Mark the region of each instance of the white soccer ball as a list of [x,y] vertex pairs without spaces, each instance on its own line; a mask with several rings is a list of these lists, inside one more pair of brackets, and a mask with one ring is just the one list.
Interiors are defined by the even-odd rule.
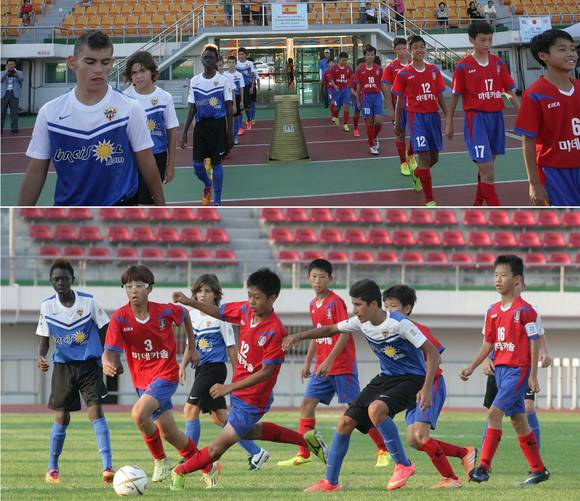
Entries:
[[115,492],[121,496],[139,496],[144,494],[148,483],[148,479],[146,474],[140,467],[128,465],[117,470],[114,477],[113,484]]

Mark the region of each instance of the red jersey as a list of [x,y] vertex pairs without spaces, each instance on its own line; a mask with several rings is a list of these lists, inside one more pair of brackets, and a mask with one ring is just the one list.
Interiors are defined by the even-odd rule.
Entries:
[[457,95],[462,95],[464,111],[474,111],[495,112],[504,110],[504,103],[503,96],[505,92],[515,89],[515,83],[504,61],[496,55],[489,54],[488,64],[483,66],[471,55],[464,57],[456,66],[453,77],[452,92]]
[[411,113],[432,113],[438,111],[438,97],[445,89],[445,84],[441,72],[435,65],[425,64],[425,69],[421,71],[416,70],[410,63],[398,72],[391,92],[396,95],[405,97],[406,103],[407,111]]
[[518,296],[508,308],[503,307],[500,301],[488,307],[485,319],[484,330],[485,341],[493,345],[493,358],[495,366],[524,367],[530,367],[530,339],[538,339],[542,332],[542,325],[538,313],[535,308]]
[[272,392],[285,356],[282,346],[283,339],[287,334],[287,330],[274,312],[261,322],[254,324],[254,316],[247,301],[222,304],[220,308],[221,315],[224,321],[240,325],[240,331],[238,343],[238,362],[235,368],[232,382],[240,381],[261,370],[263,364],[270,364],[275,366],[272,376],[267,380],[255,385],[234,392],[231,394],[247,403],[258,408],[263,412],[268,408],[272,401]]
[[565,94],[542,76],[524,92],[521,105],[515,124],[515,132],[536,139],[537,164],[543,182],[543,172],[540,167],[565,168],[578,168],[580,164],[580,81],[572,78],[573,88],[571,93]]
[[[429,329],[425,326],[413,320],[412,321],[418,328],[427,339],[429,341],[432,343],[439,353],[441,353],[445,350],[445,346],[442,345],[431,333]],[[439,366],[435,375],[434,381],[441,377],[442,373],[442,370]]]
[[332,69],[331,75],[332,79],[339,89],[343,89],[347,87],[351,78],[353,74],[352,69],[348,65],[343,68],[336,64]]
[[[341,321],[349,319],[346,306],[343,300],[331,290],[319,306],[315,297],[312,301],[309,308],[312,324],[314,328],[336,324]],[[348,333],[348,341],[333,363],[328,375],[353,374],[357,374],[356,353],[355,344],[351,333]],[[338,341],[339,335],[315,340],[316,344],[316,356],[315,371],[328,356]]]
[[332,78],[333,73],[334,65],[333,68],[330,68],[325,71],[323,75],[323,81],[326,89],[327,89],[331,88],[331,84],[333,77]]
[[385,67],[382,77],[382,82],[388,85],[393,85],[396,77],[402,68],[407,65],[401,63],[398,59],[395,59]]
[[148,302],[149,317],[145,322],[139,321],[135,316],[129,304],[125,305],[114,313],[111,317],[106,336],[105,349],[120,352],[124,351],[135,388],[146,389],[151,382],[160,378],[174,383],[179,383],[179,368],[176,358],[176,339],[171,325],[182,325],[187,311],[181,305],[164,304]]
[[361,84],[361,94],[377,93],[381,93],[381,83],[382,71],[380,65],[374,64],[372,68],[368,68],[363,62],[357,69],[354,75],[353,82],[356,85]]

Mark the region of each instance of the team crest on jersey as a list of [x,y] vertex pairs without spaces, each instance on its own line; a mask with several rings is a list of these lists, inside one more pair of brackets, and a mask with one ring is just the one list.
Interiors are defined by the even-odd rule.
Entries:
[[151,99],[151,105],[154,106],[158,105],[159,101],[159,99],[155,97]]
[[514,322],[519,322],[520,316],[520,310],[516,310],[514,314]]
[[161,330],[165,329],[166,325],[166,321],[165,318],[161,318],[159,321],[159,329]]
[[265,345],[267,339],[266,336],[260,336],[260,338],[258,340],[257,345],[261,347]]
[[214,80],[213,83],[215,88],[216,87],[219,85],[219,82]]
[[326,315],[327,319],[332,319],[332,313],[330,309],[327,309],[326,311]]
[[112,121],[117,113],[117,109],[113,107],[109,107],[104,110],[104,115],[107,120]]
[[79,316],[82,316],[84,314],[84,310],[83,308],[79,308],[76,310],[76,314]]

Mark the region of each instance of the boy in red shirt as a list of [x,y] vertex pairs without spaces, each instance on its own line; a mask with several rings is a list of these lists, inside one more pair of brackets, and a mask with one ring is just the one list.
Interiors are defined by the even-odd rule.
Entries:
[[334,92],[334,88],[332,84],[333,74],[335,63],[333,59],[329,59],[328,63],[328,67],[323,76],[323,84],[330,104],[331,120],[336,124],[338,119],[335,120],[335,115]]
[[346,133],[350,131],[348,124],[350,113],[351,98],[349,84],[354,71],[347,65],[348,55],[345,51],[339,54],[339,64],[333,66],[331,76],[331,84],[334,90],[334,107],[335,105],[334,118],[335,124],[339,126],[339,114],[342,107],[344,108],[343,123],[343,128]]

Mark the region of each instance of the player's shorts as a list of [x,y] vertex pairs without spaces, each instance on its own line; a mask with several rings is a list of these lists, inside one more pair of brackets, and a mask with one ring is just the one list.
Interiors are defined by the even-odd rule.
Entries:
[[257,94],[258,88],[257,83],[254,87],[254,91],[250,93],[250,98],[252,103],[256,103],[257,99]]
[[446,398],[446,387],[444,378],[442,375],[435,380],[431,391],[431,395],[432,404],[430,408],[424,411],[421,410],[419,405],[407,410],[405,418],[407,426],[409,426],[417,422],[428,423],[431,425],[431,429],[435,429],[440,414]]
[[[487,377],[486,392],[484,397],[483,406],[489,409],[493,403],[498,391],[495,378],[495,375],[490,375]],[[528,386],[524,397],[525,400],[530,400],[535,401],[535,394]]]
[[242,438],[247,435],[267,411],[268,410],[261,411],[256,407],[249,404],[238,398],[233,395],[230,395],[230,410],[228,414],[227,421],[233,428],[241,439]]
[[358,106],[358,102],[355,96],[352,96],[352,92],[351,94],[351,98],[353,105],[353,113],[357,115],[360,115],[360,110]]
[[[149,189],[142,176],[139,171],[139,177],[138,200],[139,205],[153,205],[154,201]],[[161,152],[163,153],[154,154],[161,181],[165,180],[165,176],[167,161],[167,152]]]
[[[403,104],[401,116],[400,120],[401,122],[401,126],[403,133],[405,133],[407,125],[408,119],[408,115],[406,107],[406,101],[403,97]],[[393,102],[393,109],[396,110],[397,96],[393,95],[392,104]]]
[[103,380],[102,369],[97,359],[92,359],[84,361],[77,361],[65,363],[54,363],[51,388],[51,393],[48,403],[48,407],[53,410],[61,410],[70,412],[81,410],[81,404],[80,395],[82,395],[84,401],[87,406],[99,404],[108,396],[108,392]]
[[317,399],[325,405],[329,405],[336,393],[339,403],[349,403],[355,400],[360,392],[360,388],[357,374],[346,374],[326,376],[320,376],[313,374],[310,378],[304,397],[309,398]]
[[551,206],[580,206],[580,167],[568,168],[559,168],[543,167],[543,172],[545,180],[544,185],[548,195]]
[[440,115],[436,112],[430,113],[420,113],[408,112],[408,120],[411,140],[415,152],[438,151],[442,151],[443,146]]
[[216,165],[220,163],[226,151],[227,136],[226,129],[226,119],[225,118],[210,118],[204,119],[196,123],[193,136],[193,163],[204,162],[204,158],[211,158],[212,164]]
[[236,110],[237,112],[232,116],[236,117],[240,116],[242,114],[242,110],[240,106],[241,104],[241,96],[242,98],[241,90],[240,94],[236,94],[235,96],[236,100]]
[[208,363],[196,368],[195,379],[187,400],[188,404],[199,406],[204,413],[210,412],[219,409],[227,409],[225,397],[221,397],[214,399],[209,392],[210,388],[215,384],[223,384],[227,376],[227,369],[225,363]]
[[525,414],[524,396],[528,388],[527,382],[530,371],[529,367],[517,367],[495,366],[495,376],[498,392],[492,403],[492,405],[500,409],[509,417],[519,414]]
[[465,111],[464,130],[464,139],[469,155],[473,162],[480,163],[488,163],[493,162],[493,156],[505,154],[505,129],[504,116],[502,111],[493,112],[473,111]]
[[163,412],[174,409],[171,399],[179,384],[175,382],[171,382],[161,378],[156,378],[144,389],[136,388],[136,391],[139,397],[145,394],[154,398],[159,402],[159,407],[151,416],[152,420],[157,420]]
[[382,98],[383,98],[381,93],[368,93],[361,95],[361,107],[362,105],[361,113],[364,118],[368,118],[376,116],[381,116],[382,118],[383,113]]
[[250,91],[251,87],[249,84],[243,87],[244,99],[244,109],[246,110],[250,110],[252,99]]
[[340,107],[351,104],[351,95],[350,88],[345,87],[345,88],[339,90],[334,92],[334,102],[335,106]]
[[357,429],[366,434],[374,426],[369,417],[368,413],[368,409],[372,402],[380,400],[386,403],[389,408],[389,416],[393,417],[401,411],[412,408],[416,405],[416,395],[424,383],[424,376],[388,376],[380,374],[371,380],[354,401],[349,406],[344,415],[353,418],[357,423]]

